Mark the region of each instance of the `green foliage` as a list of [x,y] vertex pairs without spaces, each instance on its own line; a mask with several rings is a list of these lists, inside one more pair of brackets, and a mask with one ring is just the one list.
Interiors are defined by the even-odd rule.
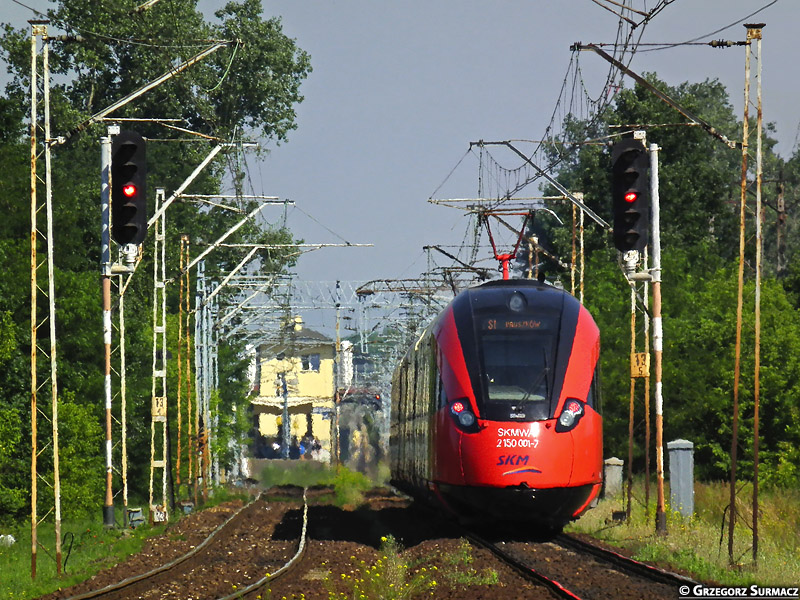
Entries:
[[796,534],[800,525],[800,491],[783,489],[762,491],[759,497],[759,553],[757,566],[752,560],[752,485],[737,487],[737,521],[734,538],[734,566],[729,565],[728,548],[728,506],[730,502],[730,489],[727,483],[695,483],[695,514],[687,520],[667,508],[667,535],[657,534],[654,529],[655,499],[655,485],[651,482],[649,507],[644,504],[644,481],[638,477],[634,482],[631,519],[627,522],[613,522],[611,513],[625,507],[621,497],[601,499],[597,507],[587,512],[577,521],[567,526],[567,531],[584,533],[625,550],[639,560],[652,561],[667,569],[688,574],[698,581],[714,581],[724,585],[792,585],[800,576],[800,541]]
[[[392,535],[381,538],[381,557],[372,566],[361,560],[356,561],[357,572],[353,574],[340,573],[341,582],[348,588],[348,592],[336,592],[331,580],[326,580],[330,600],[338,599],[345,600],[351,598],[379,598],[387,600],[399,600],[413,598],[425,591],[434,590],[437,584],[435,577],[437,568],[420,567],[421,561],[411,563],[401,556],[402,548]],[[351,560],[356,560],[356,556],[351,556]]]
[[66,510],[63,518],[69,520],[79,516],[88,516],[99,511],[104,488],[104,480],[100,477],[87,477],[87,473],[102,473],[104,469],[104,432],[99,423],[93,416],[91,407],[77,403],[72,394],[63,394],[59,413],[59,430],[61,488],[61,501]]
[[0,597],[11,600],[23,600],[42,596],[84,581],[104,569],[118,564],[123,558],[140,551],[148,537],[162,533],[164,528],[145,525],[135,530],[111,529],[104,526],[100,519],[75,519],[62,529],[62,577],[56,577],[54,530],[52,524],[44,523],[38,529],[38,541],[40,545],[37,561],[37,579],[31,580],[31,534],[29,524],[12,531],[17,543],[9,547],[0,547],[0,571],[3,575],[0,579]]
[[443,562],[450,567],[445,569],[443,574],[452,587],[464,587],[474,585],[495,585],[500,581],[497,572],[492,569],[488,569],[482,573],[478,572],[469,565],[473,562],[472,549],[471,544],[465,539],[460,539],[458,549],[452,553],[444,555]]
[[[490,568],[480,574],[469,565],[473,562],[472,547],[467,540],[461,539],[457,550],[450,553],[437,552],[431,555],[413,560],[409,559],[408,554],[392,535],[381,537],[380,556],[372,565],[351,555],[357,569],[325,580],[330,600],[356,598],[397,600],[417,597],[427,591],[432,595],[441,582],[453,589],[466,592],[469,586],[496,585],[499,581],[498,573]],[[346,588],[345,592],[338,591],[342,586]]]
[[363,502],[363,492],[370,489],[374,486],[367,476],[360,472],[354,471],[340,465],[336,470],[336,475],[333,481],[335,490],[336,504],[339,506],[357,506]]
[[326,465],[313,461],[295,460],[293,461],[267,461],[259,476],[262,487],[266,488],[284,485],[295,485],[303,487],[322,486],[330,486],[334,488],[334,503],[340,507],[352,507],[360,505],[363,501],[363,493],[376,485],[365,475],[359,472],[351,470],[344,466],[339,466],[334,469]]
[[[99,138],[107,134],[106,124],[86,125],[88,118],[209,47],[213,38],[232,43],[114,112],[113,117],[150,119],[133,126],[148,139],[148,175],[151,203],[156,187],[164,187],[168,195],[179,187],[211,149],[209,142],[177,143],[187,135],[151,121],[160,118],[182,119],[181,127],[225,141],[246,141],[253,136],[282,143],[296,126],[295,104],[301,101],[300,86],[311,69],[308,55],[283,33],[279,19],[264,17],[260,1],[246,0],[228,3],[213,20],[206,21],[195,0],[160,1],[144,12],[130,13],[139,4],[133,0],[56,0],[50,5],[48,35],[79,34],[81,43],[51,41],[49,64],[54,77],[49,99],[53,136],[69,136],[68,143],[52,146],[54,268],[61,438],[62,505],[67,519],[102,506],[103,478],[104,373],[101,298],[98,276],[100,257]],[[0,58],[10,74],[0,106],[0,208],[5,216],[0,223],[0,391],[0,434],[0,513],[3,519],[25,519],[30,488],[30,316],[30,151],[26,121],[29,117],[30,29],[0,28]],[[153,232],[143,244],[142,260],[125,293],[127,403],[129,484],[132,495],[147,493],[150,455],[150,409],[152,377]],[[241,441],[249,424],[245,370],[240,339],[226,339],[219,348],[220,389],[214,400],[221,427],[214,440],[223,465],[232,458],[233,441]],[[166,218],[167,278],[178,274],[180,234],[191,232],[190,253],[193,258],[243,217],[240,212],[177,201],[170,207]],[[294,243],[294,235],[279,223],[246,224],[226,241],[233,243]],[[185,191],[197,194],[219,194],[226,170],[236,171],[238,149],[211,164]],[[206,276],[217,281],[243,258],[239,248],[221,248],[206,257]],[[255,268],[262,274],[284,271],[294,262],[292,249],[260,252]],[[168,350],[177,356],[179,285],[167,285]],[[47,305],[39,302],[39,346],[48,348]],[[115,372],[112,380],[114,418],[120,421],[119,378]],[[177,415],[172,404],[169,413],[172,450],[177,447]],[[172,401],[177,375],[174,361],[168,361],[168,394]],[[39,464],[42,474],[52,473],[52,457],[43,451]],[[40,419],[39,447],[44,449],[51,435]],[[256,204],[242,199],[232,202],[240,211],[251,212]],[[241,194],[243,179],[235,172],[229,176]],[[40,360],[40,383],[47,380],[48,365]],[[112,292],[113,314],[119,314],[116,286]],[[114,463],[121,464],[120,446],[114,446]],[[50,502],[49,491],[40,491],[41,503]],[[39,211],[39,229],[44,231],[44,211]],[[112,347],[118,350],[119,335],[115,328]],[[45,196],[43,184],[36,190],[40,203]],[[39,263],[44,255],[44,243],[39,240]],[[114,474],[114,490],[121,488],[120,477]],[[236,300],[229,294],[222,293],[221,302]],[[118,369],[119,354],[113,355],[112,368]]]
[[332,485],[335,475],[332,469],[326,465],[316,462],[300,460],[295,460],[288,463],[284,461],[267,461],[260,474],[257,475],[262,487],[267,488],[284,485],[293,485],[304,487]]
[[[697,475],[704,479],[724,479],[730,468],[737,303],[741,151],[733,150],[698,127],[681,126],[682,117],[639,84],[621,91],[597,125],[596,136],[615,132],[611,125],[674,124],[647,129],[647,141],[659,145],[659,184],[661,209],[664,419],[665,440],[687,438],[695,443]],[[760,385],[760,456],[762,477],[768,486],[799,486],[796,449],[800,444],[798,341],[800,337],[800,289],[797,262],[788,261],[789,268],[776,277],[776,231],[767,211],[761,298]],[[585,302],[600,327],[602,343],[601,372],[606,456],[627,456],[629,400],[630,288],[617,263],[617,254],[607,234],[597,227],[586,227]],[[754,219],[748,216],[740,380],[739,475],[745,479],[752,476],[755,350],[754,323]],[[600,215],[610,219],[610,157],[607,148],[589,144],[562,163],[558,179],[569,189],[584,191],[586,204]],[[646,79],[734,140],[742,128],[735,116],[725,88],[716,80],[669,86],[650,73]],[[772,152],[775,141],[764,136],[764,180],[784,181],[786,190],[800,188],[800,158],[783,161]],[[537,220],[540,238],[551,242],[558,256],[571,255],[571,228],[560,226],[549,216]],[[636,401],[634,467],[641,472],[645,456],[642,400]],[[800,241],[794,220],[787,218],[783,233],[786,257],[795,256]],[[774,206],[776,187],[765,184],[761,192],[768,205]],[[643,320],[641,310],[637,312],[638,351],[642,351]],[[564,222],[571,223],[571,206],[555,207]],[[584,124],[572,124],[566,131],[584,132]],[[561,272],[560,279],[568,289],[570,275]],[[642,398],[644,385],[638,381],[637,398]]]
[[[22,431],[20,426],[21,416],[19,411],[13,408],[0,406],[0,473],[13,472],[24,467],[23,462],[17,454],[21,445]],[[19,478],[7,478],[0,478],[0,524],[4,524],[9,516],[18,514],[26,505],[27,488]]]

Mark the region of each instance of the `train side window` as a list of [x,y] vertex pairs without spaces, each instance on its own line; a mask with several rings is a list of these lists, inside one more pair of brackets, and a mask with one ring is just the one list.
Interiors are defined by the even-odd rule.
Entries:
[[441,375],[439,373],[438,380],[438,409],[446,408],[447,404],[447,398]]
[[591,381],[587,397],[587,405],[593,408],[596,412],[601,412],[601,406],[598,382],[598,374],[599,364],[595,370]]

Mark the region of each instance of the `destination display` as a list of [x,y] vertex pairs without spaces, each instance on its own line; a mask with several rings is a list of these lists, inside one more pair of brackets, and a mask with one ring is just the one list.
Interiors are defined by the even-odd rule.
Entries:
[[505,318],[487,317],[482,320],[481,328],[485,331],[498,331],[521,330],[538,330],[545,329],[546,325],[543,320],[532,318]]

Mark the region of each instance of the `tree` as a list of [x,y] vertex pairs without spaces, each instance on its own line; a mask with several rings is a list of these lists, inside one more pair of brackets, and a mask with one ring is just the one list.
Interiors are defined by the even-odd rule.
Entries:
[[[56,299],[59,340],[59,388],[64,408],[62,451],[83,473],[94,471],[101,482],[103,469],[100,444],[95,444],[103,409],[102,323],[97,282],[100,257],[99,138],[107,134],[104,123],[78,129],[89,117],[206,48],[215,39],[229,40],[229,45],[115,112],[114,117],[151,119],[131,126],[148,138],[149,189],[174,190],[212,148],[205,137],[194,143],[175,143],[186,134],[150,121],[159,118],[181,118],[180,127],[223,141],[244,141],[254,137],[283,143],[296,125],[295,104],[301,101],[300,86],[311,69],[309,56],[282,32],[280,18],[263,18],[260,1],[230,2],[208,23],[193,0],[169,0],[137,13],[137,1],[57,0],[48,14],[51,35],[58,31],[81,36],[81,40],[51,41],[50,66],[56,83],[51,88],[51,122],[54,135],[72,134],[67,144],[53,146],[53,184]],[[17,341],[11,357],[0,357],[0,405],[12,424],[22,424],[15,432],[2,431],[4,442],[0,455],[0,503],[12,515],[22,515],[29,485],[20,466],[29,460],[25,423],[29,423],[29,259],[29,233],[29,147],[25,122],[29,111],[30,33],[4,24],[0,38],[0,53],[12,77],[0,102],[0,180],[4,218],[0,223],[0,315],[9,314],[12,322],[0,321],[0,336],[11,329]],[[132,405],[129,432],[133,490],[146,490],[152,335],[152,235],[144,244],[144,258],[126,294],[128,393]],[[191,231],[194,256],[241,218],[241,214],[179,201],[169,209],[167,221],[168,274],[178,273],[179,235]],[[247,224],[229,242],[292,244],[294,237],[280,224],[263,227]],[[236,159],[212,164],[186,192],[211,194],[220,191],[227,167],[235,171]],[[234,248],[213,252],[207,259],[206,274],[218,278],[242,258]],[[83,488],[64,487],[73,512],[101,503],[91,481]],[[291,250],[264,252],[258,265],[263,273],[280,272],[293,264]],[[222,368],[232,380],[244,379],[242,364],[234,353],[221,353]],[[235,392],[221,394],[222,412],[246,393],[238,386]],[[177,287],[168,285],[168,311],[177,313]],[[238,208],[248,212],[255,206],[241,199]],[[241,192],[241,176],[230,175]]]
[[[696,127],[682,126],[648,128],[648,141],[659,145],[663,280],[665,441],[683,436],[695,442],[697,475],[706,478],[723,478],[730,466],[730,456],[739,225],[738,220],[741,155]],[[800,445],[797,403],[799,366],[795,358],[799,324],[797,275],[793,265],[785,279],[778,282],[768,264],[762,288],[761,391],[761,459],[766,481],[776,484],[798,483],[798,471],[787,462],[786,449]],[[602,340],[601,367],[605,413],[606,453],[627,456],[630,330],[630,289],[617,264],[617,254],[605,232],[589,225],[586,234],[587,257],[586,303],[600,327]],[[587,205],[601,216],[610,216],[610,163],[608,149],[589,144],[563,162],[557,178],[569,189],[584,191]],[[733,139],[741,128],[735,117],[725,89],[716,81],[669,86],[648,74],[649,81]],[[752,309],[754,244],[748,243],[746,273],[747,283],[741,378],[740,476],[752,475],[753,343]],[[617,129],[603,129],[615,125],[677,123],[678,115],[640,85],[620,92],[592,134],[599,137]],[[772,151],[775,141],[765,138],[765,180],[775,179],[782,165],[793,185],[796,156],[785,165]],[[567,227],[555,227],[545,218],[558,257],[571,254],[571,235]],[[636,464],[643,460],[642,408],[639,400],[636,421],[637,435]],[[795,231],[789,227],[786,256],[794,256],[798,246]],[[774,228],[765,230],[766,248],[774,248]],[[563,222],[571,222],[571,208],[559,208]],[[566,131],[585,131],[585,125],[567,122]],[[774,202],[774,188],[763,189],[767,203]],[[749,219],[747,235],[750,240],[755,224]]]

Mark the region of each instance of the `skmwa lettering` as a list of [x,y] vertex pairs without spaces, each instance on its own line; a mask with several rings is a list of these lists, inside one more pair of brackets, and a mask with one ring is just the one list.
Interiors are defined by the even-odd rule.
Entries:
[[513,466],[526,465],[528,464],[529,456],[515,455],[500,455],[498,459],[497,466]]
[[535,434],[533,430],[529,428],[525,429],[519,428],[498,428],[498,437],[535,437]]

